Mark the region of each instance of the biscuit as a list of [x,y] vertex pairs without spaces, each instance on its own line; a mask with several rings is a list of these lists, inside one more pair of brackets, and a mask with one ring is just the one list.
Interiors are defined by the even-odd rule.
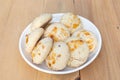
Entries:
[[63,24],[59,23],[54,23],[49,26],[48,27],[45,31],[44,36],[45,37],[50,37],[55,41],[64,41],[65,40],[70,36],[70,32],[68,30]]
[[46,23],[50,23],[48,22],[52,19],[52,15],[50,14],[43,14],[33,20],[32,24],[31,25],[31,31],[37,28],[44,27],[43,25],[48,24]]
[[25,44],[26,46],[26,51],[29,53],[32,51],[37,42],[40,38],[42,35],[44,31],[44,29],[43,28],[39,28],[34,30],[33,31],[25,36],[26,37],[25,41],[26,40]]
[[71,34],[77,30],[77,29],[81,29],[82,27],[82,23],[79,17],[76,15],[72,13],[65,13],[62,17],[60,21],[62,23],[68,28],[71,33]]
[[52,47],[53,41],[51,38],[47,37],[48,38],[44,38],[40,40],[34,48],[32,52],[32,55],[33,63],[40,64],[45,60],[50,51]]
[[53,70],[61,70],[65,68],[69,59],[70,55],[69,53],[69,49],[66,43],[64,42],[55,42],[53,46],[52,50],[46,60],[46,63],[48,67],[49,68]]
[[86,42],[76,37],[71,37],[67,39],[66,42],[69,48],[70,52],[70,58],[68,62],[68,66],[71,67],[78,67],[86,62],[89,55],[89,50],[88,46]]
[[90,52],[92,52],[95,48],[97,44],[97,40],[94,34],[91,32],[87,30],[83,29],[84,30],[79,30],[74,33],[73,34],[72,36],[78,37],[84,40],[84,42],[85,40],[87,44],[88,44]]

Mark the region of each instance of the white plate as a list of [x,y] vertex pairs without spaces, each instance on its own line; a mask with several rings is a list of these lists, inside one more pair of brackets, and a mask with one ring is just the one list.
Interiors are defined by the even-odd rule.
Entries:
[[[30,26],[31,24],[28,25],[22,33],[19,40],[19,47],[20,53],[25,61],[32,67],[39,71],[40,71],[53,74],[66,74],[74,72],[80,70],[84,68],[94,61],[95,59],[98,55],[101,49],[102,43],[101,35],[99,31],[95,25],[91,22],[85,18],[84,18],[80,16],[79,17],[81,20],[83,24],[85,30],[86,29],[94,33],[97,38],[97,41],[98,43],[95,49],[90,55],[87,61],[85,62],[87,63],[85,63],[79,67],[75,68],[71,68],[67,67],[63,70],[59,71],[55,71],[48,69],[48,68],[45,63],[44,61],[43,64],[39,65],[34,64],[32,61],[32,60],[28,54],[25,50],[25,36],[28,32],[29,34],[30,28]],[[53,18],[51,22],[59,22],[60,19],[63,14],[64,13],[60,13],[56,14],[53,14]]]

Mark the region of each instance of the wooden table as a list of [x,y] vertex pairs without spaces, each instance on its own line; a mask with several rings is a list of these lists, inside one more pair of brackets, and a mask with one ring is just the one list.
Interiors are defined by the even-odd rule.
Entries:
[[[120,80],[120,0],[0,0],[0,64],[0,80]],[[19,38],[21,33],[24,29],[34,18],[38,16],[42,13],[46,13],[47,12],[55,13],[66,12],[73,12],[91,20],[99,29],[102,35],[103,41],[102,49],[99,55],[95,61],[87,67],[80,71],[71,74],[61,75],[56,75],[44,73],[36,70],[29,66],[22,58],[18,49],[18,44]]]

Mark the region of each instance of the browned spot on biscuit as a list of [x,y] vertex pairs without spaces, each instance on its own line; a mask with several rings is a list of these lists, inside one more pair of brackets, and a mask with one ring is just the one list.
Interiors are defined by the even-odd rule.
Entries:
[[58,37],[54,36],[54,38],[53,38],[55,42],[59,40]]
[[44,47],[46,46],[42,45],[42,49],[46,48]]
[[34,55],[36,54],[32,53],[32,58],[36,56]]
[[52,55],[52,57],[55,57],[56,55],[57,54],[53,52]]
[[56,56],[57,55],[53,52],[48,56],[48,60],[54,61]]
[[74,51],[76,49],[71,46],[75,46],[69,42],[67,44],[70,50],[70,51]]
[[57,32],[57,27],[54,27],[51,32],[48,36],[55,40],[56,41],[58,41],[58,39],[56,35],[55,35]]
[[74,48],[77,48],[77,45],[74,44]]
[[70,51],[74,51],[75,49],[76,48],[71,48]]
[[28,35],[26,35],[26,43],[28,43]]
[[53,56],[51,56],[50,60],[55,60],[55,57]]
[[93,48],[93,44],[92,44],[88,46],[90,50]]
[[85,32],[83,33],[87,36],[91,34],[89,32]]
[[48,66],[51,67],[51,63],[48,63]]
[[81,31],[87,36],[90,35],[90,32],[89,32],[85,30]]
[[79,40],[79,43],[82,44],[85,42],[83,40]]
[[78,27],[79,24],[73,24],[73,27],[74,29]]
[[54,27],[52,31],[54,32],[52,33],[56,33],[57,31],[57,27]]
[[70,42],[77,45],[82,45],[84,41],[82,40],[74,40]]
[[89,44],[93,42],[93,39],[88,39],[86,42]]
[[74,40],[72,41],[67,43],[68,47],[69,47],[70,51],[74,51],[76,49],[85,42],[82,40]]
[[40,53],[37,54],[40,55]]
[[52,34],[51,34],[48,36],[52,38],[53,39],[54,39],[55,42],[59,40],[58,39],[54,34],[56,33]]
[[51,33],[49,36],[49,37],[53,38],[54,37]]
[[52,64],[55,64],[55,60],[54,61],[53,59]]

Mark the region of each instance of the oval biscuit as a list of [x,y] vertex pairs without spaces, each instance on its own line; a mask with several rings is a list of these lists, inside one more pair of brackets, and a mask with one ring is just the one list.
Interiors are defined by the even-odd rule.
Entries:
[[69,59],[70,54],[69,53],[69,49],[66,43],[62,42],[55,42],[53,46],[52,50],[46,60],[46,63],[49,68],[53,70],[61,70],[65,68]]
[[33,63],[40,64],[45,60],[50,51],[52,47],[53,41],[51,38],[47,37],[48,38],[44,38],[40,40],[34,48],[32,52],[32,55]]
[[62,22],[60,23],[62,23],[68,28],[71,33],[71,34],[77,30],[77,29],[81,29],[82,27],[82,23],[79,17],[76,15],[72,13],[65,13],[62,17],[60,21]]
[[44,31],[44,29],[43,28],[39,28],[34,30],[33,31],[25,36],[26,38],[26,44],[25,42],[26,47],[26,51],[29,53],[32,51],[37,42],[40,38],[42,35]]
[[70,52],[70,58],[68,62],[68,66],[71,67],[77,67],[85,63],[86,62],[89,55],[89,50],[88,46],[85,41],[82,40],[76,37],[71,37],[67,39],[66,42],[69,48]]

